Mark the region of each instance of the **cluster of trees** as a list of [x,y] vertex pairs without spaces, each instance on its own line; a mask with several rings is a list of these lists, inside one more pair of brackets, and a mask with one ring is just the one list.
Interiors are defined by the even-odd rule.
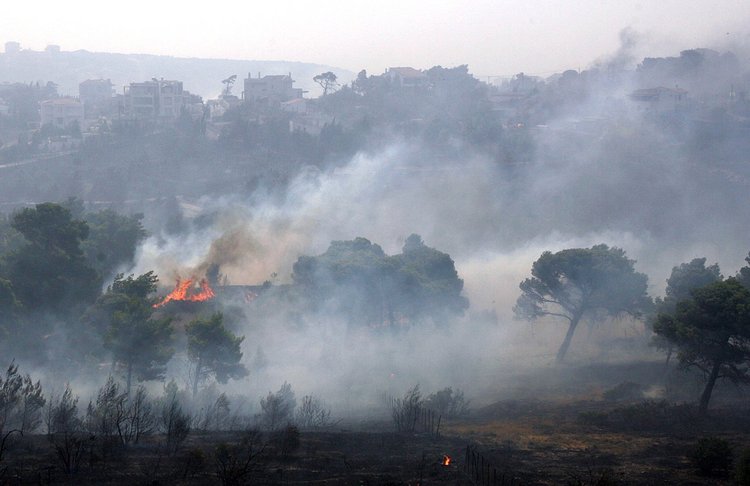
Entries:
[[364,323],[372,327],[387,327],[430,319],[441,324],[451,317],[462,315],[469,302],[461,294],[464,282],[458,277],[453,260],[447,254],[426,246],[419,235],[413,234],[407,238],[400,254],[389,256],[385,254],[381,247],[364,238],[332,242],[327,251],[320,256],[301,256],[293,266],[293,281],[303,297],[309,310],[332,312],[342,315],[351,323]]
[[627,258],[623,250],[602,245],[589,248],[566,249],[556,253],[544,252],[532,267],[531,276],[520,283],[521,294],[514,309],[517,317],[532,320],[547,316],[567,321],[568,330],[557,354],[558,363],[564,360],[577,326],[582,320],[601,321],[606,318],[624,314],[644,318],[655,334],[654,344],[667,352],[667,362],[675,350],[681,366],[686,369],[695,368],[704,374],[706,382],[699,404],[699,412],[705,415],[716,381],[724,378],[736,383],[750,383],[750,255],[746,259],[748,266],[742,268],[736,277],[723,278],[717,264],[706,266],[706,258],[698,258],[674,267],[668,280],[664,298],[650,299],[647,294],[647,276],[634,270],[634,261]]
[[[43,364],[44,357],[53,360],[63,359],[70,365],[93,365],[110,358],[113,370],[120,371],[125,379],[125,394],[129,397],[133,380],[142,381],[164,378],[167,364],[174,354],[175,329],[170,315],[156,312],[154,307],[158,278],[151,271],[139,276],[118,274],[102,293],[102,282],[122,266],[131,265],[137,245],[147,235],[140,223],[142,215],[124,216],[109,209],[86,214],[79,201],[71,200],[64,205],[47,203],[20,210],[4,221],[0,229],[0,329],[4,353]],[[217,313],[208,317],[199,317],[185,326],[187,345],[185,351],[192,365],[193,393],[197,393],[199,384],[212,377],[221,382],[244,376],[247,371],[239,363],[242,356],[240,345],[243,339],[225,327],[223,314]]]

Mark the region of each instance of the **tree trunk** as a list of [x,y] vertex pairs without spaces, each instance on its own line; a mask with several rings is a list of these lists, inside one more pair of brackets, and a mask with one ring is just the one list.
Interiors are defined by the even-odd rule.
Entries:
[[126,395],[129,400],[130,396],[131,386],[132,370],[133,366],[132,361],[128,363],[127,379],[126,388]]
[[714,363],[714,364],[703,392],[701,396],[699,407],[699,415],[702,417],[706,416],[707,412],[707,408],[709,403],[712,391],[719,374],[720,368],[722,364],[720,360]]
[[563,342],[557,353],[556,360],[557,363],[561,363],[564,359],[568,349],[572,340],[573,335],[583,313],[583,311],[580,311],[574,314]]
[[670,345],[669,344],[667,351],[667,355],[665,363],[665,367],[668,367],[669,363],[670,363],[671,357],[673,353],[673,347]]
[[199,359],[196,366],[195,375],[193,383],[193,388],[192,393],[194,398],[197,396],[198,386],[201,371],[202,365],[202,360],[200,357]]

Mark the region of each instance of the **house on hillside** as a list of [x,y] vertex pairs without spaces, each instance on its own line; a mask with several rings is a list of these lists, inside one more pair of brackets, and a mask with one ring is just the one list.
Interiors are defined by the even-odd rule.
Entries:
[[392,67],[387,69],[383,76],[384,77],[392,82],[402,88],[418,88],[427,87],[429,84],[429,79],[425,73],[411,67]]
[[181,81],[159,79],[131,84],[123,88],[123,109],[126,116],[138,119],[160,119],[165,120],[176,119],[185,111],[194,114],[202,114],[202,100],[199,96],[195,95],[184,89]]
[[79,99],[84,106],[84,114],[87,119],[108,115],[113,112],[113,96],[114,94],[113,85],[110,79],[90,79],[79,83]]
[[291,73],[287,75],[266,75],[260,78],[260,72],[257,78],[253,78],[250,73],[244,81],[244,86],[243,97],[246,102],[259,102],[264,101],[272,103],[280,103],[302,97],[304,93],[303,89],[293,87],[294,81],[291,76]]
[[677,111],[683,109],[687,106],[688,98],[688,91],[678,87],[673,88],[661,87],[654,88],[639,89],[632,92],[629,97],[636,105],[640,109],[644,111],[651,111],[657,113],[665,113]]
[[84,108],[81,102],[73,98],[58,98],[47,100],[40,102],[41,127],[49,124],[57,128],[63,129],[68,128],[74,123],[78,123],[79,128],[83,127],[84,117]]

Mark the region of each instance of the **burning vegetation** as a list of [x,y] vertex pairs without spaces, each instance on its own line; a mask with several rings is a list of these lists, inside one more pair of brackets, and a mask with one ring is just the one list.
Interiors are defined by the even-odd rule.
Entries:
[[190,278],[183,281],[178,277],[174,290],[167,295],[159,302],[153,305],[154,308],[160,308],[172,301],[193,302],[202,302],[210,300],[215,297],[215,292],[211,287],[207,279],[203,278],[200,280],[197,287],[194,285],[195,279]]

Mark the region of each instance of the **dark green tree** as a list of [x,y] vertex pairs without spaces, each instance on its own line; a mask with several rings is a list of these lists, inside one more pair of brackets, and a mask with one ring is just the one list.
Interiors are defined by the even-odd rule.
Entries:
[[68,209],[54,203],[43,203],[31,208],[25,208],[13,216],[12,227],[25,238],[26,243],[6,256],[3,274],[12,284],[16,296],[28,312],[36,313],[53,312],[58,315],[75,315],[79,313],[82,306],[94,301],[99,292],[100,282],[94,269],[88,265],[81,249],[82,242],[87,238],[89,229],[85,222],[73,219]]
[[107,209],[100,211],[86,214],[84,217],[90,229],[89,236],[82,244],[82,248],[88,262],[103,277],[110,277],[122,265],[132,265],[138,244],[144,240],[147,234],[142,225],[143,214],[137,214],[128,216],[122,215],[111,209]]
[[734,278],[729,278],[693,290],[689,299],[678,302],[673,313],[659,313],[654,324],[654,332],[671,342],[678,349],[678,359],[684,368],[698,368],[706,378],[706,384],[699,401],[699,411],[702,416],[706,414],[712,392],[717,380],[724,378],[737,383],[750,382],[750,291]]
[[748,265],[740,269],[736,277],[738,281],[746,287],[750,289],[750,252],[745,259]]
[[151,271],[136,278],[132,274],[126,278],[121,274],[116,276],[112,284],[88,313],[89,322],[97,322],[103,333],[104,348],[112,353],[113,364],[121,367],[126,377],[126,394],[130,394],[133,374],[140,381],[162,379],[166,369],[166,365],[173,355],[171,344],[173,331],[170,318],[154,318],[153,300],[149,296],[155,292],[158,279]]
[[406,240],[401,253],[389,258],[391,268],[395,268],[394,282],[391,288],[390,300],[395,303],[391,307],[399,314],[415,320],[424,317],[430,317],[437,321],[441,321],[452,316],[462,315],[469,305],[468,300],[461,295],[463,288],[463,280],[459,278],[454,262],[449,255],[427,246],[419,235],[413,233]]
[[[692,290],[699,288],[723,279],[718,264],[706,266],[706,258],[697,258],[688,263],[684,263],[673,268],[670,276],[667,280],[667,285],[664,298],[656,298],[655,303],[655,313],[674,313],[677,303],[690,298]],[[655,335],[654,342],[658,348],[666,350],[668,355],[665,363],[669,363],[673,350],[673,346],[670,341],[659,335]]]
[[195,366],[193,377],[193,396],[196,396],[199,382],[212,375],[221,383],[226,383],[230,378],[235,379],[241,378],[247,375],[247,369],[240,362],[242,357],[241,344],[244,340],[244,336],[237,336],[224,326],[222,313],[216,313],[209,317],[194,320],[185,327],[188,341],[188,356]]
[[331,92],[335,91],[338,86],[337,77],[334,73],[329,71],[317,75],[313,77],[313,80],[323,88],[323,96],[325,96]]
[[418,235],[411,235],[406,241],[402,254],[387,256],[380,246],[360,237],[349,241],[333,241],[325,253],[318,256],[301,256],[293,267],[293,279],[315,308],[342,314],[353,324],[359,323],[378,326],[406,319],[410,322],[430,318],[439,322],[451,316],[461,315],[468,306],[468,301],[462,296],[463,282],[458,276],[452,259],[446,254],[426,246]]
[[623,250],[602,244],[588,248],[566,249],[556,253],[544,252],[532,267],[532,277],[521,282],[520,287],[522,293],[513,309],[517,317],[532,320],[545,316],[559,317],[568,321],[568,330],[556,358],[557,362],[563,361],[577,326],[582,318],[600,318],[601,314],[613,316],[625,313],[636,316],[649,309],[651,301],[647,294],[647,276],[634,270],[635,261],[627,258]]

